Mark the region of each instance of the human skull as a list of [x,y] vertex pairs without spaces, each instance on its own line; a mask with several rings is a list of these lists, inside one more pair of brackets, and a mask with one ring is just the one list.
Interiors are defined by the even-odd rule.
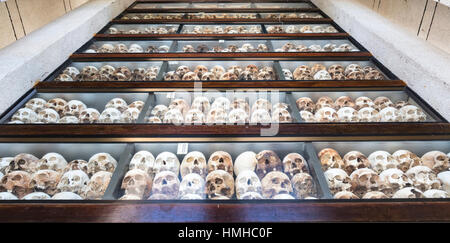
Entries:
[[117,123],[122,121],[121,118],[121,112],[115,108],[106,108],[101,114],[99,118],[99,122],[102,123]]
[[79,76],[80,72],[77,68],[70,66],[66,68],[65,68],[63,72],[63,74],[69,75],[73,80],[75,80],[78,74]]
[[48,169],[44,169],[36,172],[32,175],[31,185],[33,186],[36,191],[42,191],[51,196],[57,193],[58,190],[57,185],[59,184],[62,174],[53,170]]
[[215,99],[211,106],[211,109],[218,108],[220,108],[226,111],[228,111],[230,109],[230,105],[231,103],[229,99],[225,97],[219,97]]
[[340,191],[346,191],[350,189],[351,187],[350,181],[352,180],[350,178],[344,170],[337,168],[332,168],[325,171],[324,174],[327,180],[328,185],[330,189],[331,193],[335,194]]
[[84,110],[80,113],[79,119],[81,123],[93,123],[97,122],[100,117],[100,113],[96,109],[92,108],[88,108]]
[[251,116],[250,121],[252,123],[257,123],[266,124],[271,122],[272,121],[271,117],[269,113],[266,109],[258,109],[254,111],[253,112]]
[[371,107],[366,107],[359,110],[358,113],[359,122],[378,122],[380,121],[380,117],[379,112],[375,109]]
[[371,99],[367,97],[361,96],[363,97],[358,97],[355,101],[355,109],[358,110],[362,109],[363,108],[368,107],[375,108],[375,105]]
[[127,108],[121,115],[121,121],[125,123],[135,123],[138,119],[140,114],[140,110],[136,108]]
[[442,189],[446,191],[448,193],[450,193],[450,171],[444,171],[446,172],[442,172],[437,175],[438,179],[442,182]]
[[198,124],[200,125],[205,122],[205,118],[203,112],[200,110],[196,109],[192,109],[188,111],[185,117],[185,123],[188,124]]
[[63,174],[57,186],[57,189],[60,191],[72,192],[77,194],[81,193],[83,188],[87,185],[89,181],[89,177],[87,174],[80,170],[72,170]]
[[74,160],[70,162],[69,162],[65,168],[64,167],[63,173],[65,173],[72,170],[81,170],[87,174],[88,174],[88,162],[84,160]]
[[382,173],[381,172],[390,168],[397,168],[399,164],[399,162],[389,153],[385,151],[376,151],[371,154],[370,154],[368,158],[370,163],[371,169],[372,169],[378,173]]
[[262,192],[262,185],[260,180],[256,174],[251,170],[246,170],[239,174],[236,178],[235,187],[236,185],[236,195],[238,199],[243,199],[242,196],[247,193],[252,192],[258,193],[261,194]]
[[53,170],[58,172],[62,172],[66,167],[67,166],[67,162],[63,156],[57,153],[46,153],[39,161],[37,165],[37,169],[41,170],[50,169],[48,170]]
[[178,109],[182,114],[186,114],[189,110],[190,108],[186,100],[182,99],[175,99],[171,101],[168,108],[169,110]]
[[236,158],[234,166],[234,172],[237,177],[241,172],[242,172],[246,170],[255,171],[256,166],[258,162],[256,158],[256,154],[251,151],[247,151],[242,153]]
[[380,178],[378,174],[374,171],[370,169],[366,168],[361,168],[363,169],[358,169],[353,172],[350,176],[351,191],[357,195],[359,197],[361,197],[369,191],[377,191],[383,189],[384,189],[383,181]]
[[97,153],[90,158],[88,162],[88,175],[92,175],[100,171],[107,171],[113,173],[115,169],[117,166],[117,162],[110,154],[106,153]]
[[392,197],[393,199],[398,198],[406,198],[410,199],[417,198],[422,198],[424,197],[423,193],[419,189],[412,187],[406,187],[396,192]]
[[172,81],[181,80],[181,78],[177,73],[173,71],[171,71],[167,72],[164,76],[164,80],[167,81]]
[[170,152],[161,152],[156,158],[153,169],[152,174],[156,174],[163,171],[170,171],[177,175],[178,175],[180,168],[180,163],[176,155]]
[[219,79],[220,80],[238,80],[239,78],[237,77],[240,77],[233,72],[227,71],[229,72],[226,72],[222,74],[221,75]]
[[35,123],[39,121],[38,115],[32,110],[28,108],[21,108],[12,116],[11,121],[20,121],[24,123]]
[[176,70],[176,74],[177,74],[181,77],[182,77],[187,73],[191,72],[191,71],[188,66],[182,65],[183,66],[179,66]]
[[450,194],[445,191],[441,190],[433,189],[429,189],[431,190],[428,190],[423,193],[426,199],[427,198],[450,198]]
[[412,182],[410,180],[407,175],[406,175],[400,170],[396,168],[390,168],[380,173],[380,178],[385,188],[381,190],[387,195],[390,197],[391,196],[397,191],[405,187],[409,187],[412,186]]
[[113,45],[111,44],[106,43],[108,44],[103,44],[98,50],[99,53],[113,53],[115,49]]
[[344,163],[344,167],[343,169],[349,174],[358,169],[364,168],[368,168],[370,165],[368,158],[362,153],[358,151],[351,151],[344,155],[343,159]]
[[25,107],[34,111],[34,112],[38,112],[44,109],[47,102],[43,99],[39,98],[34,98],[30,100],[25,104]]
[[154,116],[159,117],[157,118],[163,119],[165,114],[169,109],[168,110],[167,106],[163,105],[156,105],[151,111],[151,115]]
[[341,191],[339,192],[334,195],[334,199],[343,200],[355,199],[359,199],[359,197],[353,193],[348,191]]
[[317,110],[328,107],[334,109],[334,104],[333,100],[329,97],[327,96],[323,96],[318,99],[315,105],[315,109]]
[[210,103],[208,98],[203,96],[198,96],[197,98],[196,96],[192,103],[191,108],[194,109],[194,108],[199,110],[202,112],[208,112],[210,109]]
[[201,79],[202,81],[206,81],[217,80],[217,79],[216,75],[211,72],[206,72],[202,75]]
[[67,105],[67,101],[63,100],[65,99],[57,98],[55,98],[50,100],[45,104],[45,108],[52,109],[56,111],[59,115],[62,115],[64,111],[64,107]]
[[200,79],[195,72],[187,72],[182,78],[183,81],[196,81],[200,80]]
[[199,80],[203,75],[204,73],[208,72],[208,68],[206,66],[202,65],[197,65],[195,68],[194,73],[198,76]]
[[77,117],[73,116],[65,116],[61,118],[58,121],[58,123],[63,124],[75,124],[79,123],[79,119]]
[[357,122],[359,121],[358,112],[354,109],[350,107],[345,107],[341,108],[337,111],[338,121],[343,122]]
[[288,176],[292,178],[294,176],[299,173],[304,173],[302,172],[308,173],[308,165],[306,160],[300,154],[296,153],[291,153],[287,155],[283,158],[282,164],[283,162],[284,173],[288,175]]
[[0,158],[0,171],[2,174],[6,174],[9,169],[9,167],[10,163],[14,161],[14,157],[2,157],[4,158]]
[[170,109],[164,114],[163,123],[167,123],[180,124],[184,122],[184,120],[183,115],[179,109]]
[[145,198],[147,198],[152,188],[152,178],[145,171],[138,169],[134,169],[127,172],[122,182],[121,189],[125,191],[125,195],[134,195],[140,198],[140,199]]
[[275,171],[283,171],[282,166],[283,165],[280,159],[277,154],[273,151],[269,150],[263,150],[256,155],[257,163],[256,169],[256,173],[260,179],[261,179],[270,172]]
[[222,124],[226,123],[228,116],[228,115],[224,109],[220,108],[216,108],[209,110],[209,111],[206,118],[206,123],[211,123]]
[[171,171],[162,171],[158,173],[157,173],[153,181],[152,194],[162,194],[168,197],[167,199],[175,199],[179,196],[178,195],[180,184],[180,182],[176,174]]
[[377,97],[374,101],[374,105],[376,110],[380,111],[387,107],[393,107],[394,105],[390,99],[386,97],[382,96],[381,97]]
[[129,166],[129,170],[138,169],[142,170],[146,172],[150,175],[152,174],[154,169],[155,163],[155,159],[152,153],[148,151],[143,150],[134,154],[134,155],[130,162]]
[[445,153],[438,151],[430,151],[423,155],[421,159],[424,166],[426,166],[433,170],[436,173],[438,173],[449,169],[449,159]]
[[318,122],[334,122],[338,121],[338,116],[337,112],[333,108],[327,107],[323,107],[316,111],[315,116],[315,120]]
[[300,173],[295,174],[291,179],[292,184],[294,193],[297,199],[303,199],[307,197],[316,195],[317,193],[314,181],[312,177],[307,173],[300,172],[302,173]]
[[249,122],[248,114],[245,110],[241,109],[233,109],[229,112],[228,117],[228,119],[229,123],[234,124],[241,124]]
[[81,193],[81,195],[84,199],[97,200],[102,199],[103,196],[107,189],[112,176],[112,173],[104,171],[100,171],[100,172],[95,173],[90,179],[86,187],[84,187]]
[[215,170],[208,174],[206,178],[206,182],[205,191],[209,199],[216,199],[220,197],[224,197],[231,198],[234,194],[234,177],[227,172],[222,170]]
[[31,184],[31,180],[32,178],[30,173],[23,171],[12,171],[7,174],[1,179],[0,183],[0,187],[3,191],[7,190],[5,191],[12,193],[18,197],[19,198],[21,198],[30,193],[33,191],[33,185]]
[[210,71],[211,72],[215,75],[217,79],[219,79],[225,71],[224,67],[220,66],[221,65],[217,65],[213,67]]
[[348,96],[342,96],[338,98],[337,98],[334,104],[337,110],[338,109],[345,107],[355,108],[355,102]]
[[203,177],[203,178],[206,177],[207,171],[207,164],[205,156],[201,152],[197,151],[193,151],[193,152],[188,153],[184,158],[181,164],[180,169],[181,176],[183,177],[188,174],[192,173],[196,173]]
[[127,102],[121,98],[114,98],[110,100],[105,106],[106,110],[108,108],[114,108],[120,111],[120,112],[124,112],[128,107]]
[[39,159],[33,155],[24,153],[22,153],[15,156],[13,161],[9,163],[9,168],[8,166],[5,170],[6,173],[10,173],[12,171],[25,171],[30,173],[34,173],[37,169],[37,167],[39,163]]
[[321,150],[318,154],[322,167],[323,170],[327,170],[330,168],[338,168],[342,169],[346,167],[345,166],[344,162],[339,154],[336,150],[330,148],[326,148]]
[[386,107],[379,112],[380,121],[383,122],[397,122],[401,121],[401,119],[400,112],[394,107]]
[[411,168],[405,173],[412,182],[414,187],[422,191],[425,191],[431,189],[438,189],[441,187],[441,183],[434,172],[428,167],[424,166],[416,166]]
[[128,52],[128,48],[125,44],[121,43],[118,44],[114,46],[114,50],[111,52],[118,53],[126,53]]
[[415,154],[407,150],[399,150],[395,152],[391,155],[399,162],[398,169],[399,169],[404,172],[415,166],[423,165],[422,164],[422,162],[420,158]]
[[269,199],[270,199],[279,194],[289,194],[293,192],[293,190],[291,182],[289,179],[289,177],[282,172],[278,171],[272,171],[267,174],[264,177],[261,181],[262,187],[262,194],[264,198]]
[[79,116],[81,112],[82,111],[88,108],[87,107],[83,102],[82,102],[78,100],[71,100],[65,105],[64,110],[64,115],[69,116]]
[[312,99],[311,99],[308,97],[302,97],[298,99],[297,99],[296,103],[299,110],[302,111],[308,111],[312,113],[314,113],[315,109],[315,104]]
[[330,74],[325,70],[321,70],[317,72],[316,72],[313,77],[315,81],[316,80],[331,80],[332,78]]
[[46,108],[48,109],[46,109],[41,110],[38,114],[38,120],[43,123],[57,123],[60,118],[59,114],[55,110]]
[[0,200],[18,200],[18,198],[13,194],[9,192],[0,192]]
[[48,194],[41,192],[35,192],[31,193],[23,197],[22,200],[47,200],[51,198]]
[[223,170],[233,175],[233,163],[232,158],[230,154],[224,151],[217,151],[212,154],[211,155],[209,159],[207,164],[208,168],[208,173],[210,173],[215,170]]
[[272,121],[275,122],[285,123],[289,123],[293,122],[291,115],[288,110],[280,108],[276,108],[278,109],[274,109],[274,110],[272,113]]
[[56,194],[50,199],[55,200],[80,200],[84,199],[80,196],[72,192],[60,192]]
[[128,50],[129,53],[142,53],[143,51],[143,50],[142,46],[141,46],[137,44],[131,44],[129,49]]
[[184,197],[188,195],[193,194],[200,196],[200,199],[203,199],[205,196],[205,183],[206,183],[203,177],[196,173],[192,173],[184,176],[180,184],[179,191],[179,198],[183,199]]

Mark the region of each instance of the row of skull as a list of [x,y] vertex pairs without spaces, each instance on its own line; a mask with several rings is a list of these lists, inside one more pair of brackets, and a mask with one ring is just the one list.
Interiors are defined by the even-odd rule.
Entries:
[[[72,199],[78,197],[85,199],[101,199],[108,185],[114,171],[117,166],[117,162],[109,153],[98,153],[94,155],[87,161],[80,159],[73,160],[69,163],[60,153],[47,153],[40,159],[30,154],[23,153],[12,157],[5,157],[0,159],[0,191],[14,194],[17,198],[34,199],[48,199],[58,193],[65,192],[76,194]],[[60,194],[57,198],[62,199]]]
[[132,70],[125,66],[118,67],[114,67],[111,65],[105,65],[98,69],[97,67],[90,65],[82,67],[81,72],[78,68],[71,66],[65,68],[62,73],[57,76],[54,81],[152,81],[156,80],[159,71],[159,67],[155,66],[151,66],[147,68],[144,67],[136,68]]
[[[402,198],[406,195],[422,195],[421,193],[432,189],[426,195],[434,195],[437,197],[447,197],[450,192],[450,185],[449,156],[439,151],[431,151],[426,153],[421,157],[407,150],[399,150],[391,154],[385,151],[376,151],[372,153],[367,157],[362,153],[358,151],[350,151],[342,158],[336,150],[327,148],[320,151],[318,155],[331,191],[338,198],[345,198],[350,196],[349,192],[355,194],[351,198],[371,198],[376,196],[382,198],[390,197],[395,198]],[[370,192],[370,197],[366,194]],[[418,191],[419,193],[411,193]]]
[[293,72],[289,69],[285,68],[284,67],[283,72],[285,79],[290,80],[384,80],[385,78],[383,74],[378,70],[371,66],[366,66],[362,67],[357,64],[350,64],[345,67],[339,64],[334,64],[327,67],[326,65],[319,63],[311,65],[301,65],[296,68]]
[[[96,44],[90,46],[85,52],[86,53],[144,53],[144,49],[141,45],[136,43],[130,44],[130,46],[125,45],[127,44],[122,43],[114,44],[107,43],[103,44],[99,47],[95,45]],[[149,45],[145,50],[146,53],[165,53],[169,52],[170,47],[166,45],[155,46],[153,45]]]
[[226,97],[217,97],[211,105],[207,97],[199,96],[194,99],[190,107],[185,99],[176,99],[172,100],[168,107],[164,105],[157,105],[151,110],[150,115],[146,121],[150,123],[173,123],[177,124],[186,123],[190,124],[215,123],[266,123],[279,122],[284,123],[293,122],[288,105],[284,103],[278,103],[272,106],[271,102],[265,99],[257,99],[251,108],[245,99],[236,99],[232,102]]
[[338,32],[335,27],[334,27],[330,25],[266,25],[266,29],[268,33],[336,33]]
[[[129,170],[123,180],[122,185],[125,195],[122,199],[134,200],[147,199],[151,192],[150,199],[201,199],[207,197],[213,199],[229,199],[233,196],[236,188],[236,195],[238,199],[253,199],[272,198],[279,194],[292,194],[299,198],[306,198],[316,195],[315,183],[309,173],[307,161],[298,153],[289,153],[282,161],[274,151],[264,150],[257,154],[250,151],[245,152],[237,156],[234,164],[230,154],[223,151],[217,151],[211,154],[208,162],[202,152],[194,151],[187,154],[180,163],[177,156],[170,152],[160,153],[155,159],[152,153],[147,151],[140,151],[133,156],[129,166]],[[178,176],[179,172],[182,176],[181,184]],[[233,174],[237,176],[235,181]]]

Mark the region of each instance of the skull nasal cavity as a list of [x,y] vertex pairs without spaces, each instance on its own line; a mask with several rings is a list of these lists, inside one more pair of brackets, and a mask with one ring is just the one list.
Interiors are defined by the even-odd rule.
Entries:
[[196,158],[194,161],[195,166],[196,165],[198,164],[198,160]]
[[265,161],[265,164],[269,164],[270,162],[267,158]]
[[167,183],[167,182],[164,178],[162,181],[163,186],[164,185],[168,184]]
[[219,160],[220,163],[223,163],[225,161],[223,160],[225,159],[221,158]]

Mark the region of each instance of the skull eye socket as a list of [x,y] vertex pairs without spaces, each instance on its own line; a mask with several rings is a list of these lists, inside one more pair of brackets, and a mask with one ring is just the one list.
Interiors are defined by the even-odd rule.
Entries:
[[224,181],[220,178],[216,178],[215,180],[215,184],[222,184],[223,182]]

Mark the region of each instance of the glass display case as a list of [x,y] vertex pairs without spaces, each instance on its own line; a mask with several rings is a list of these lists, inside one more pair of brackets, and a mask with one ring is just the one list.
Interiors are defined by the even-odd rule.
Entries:
[[232,1],[224,3],[204,1],[162,2],[136,2],[112,21],[68,59],[9,107],[0,117],[0,222],[36,221],[53,222],[273,222],[448,221],[450,201],[450,126],[446,119],[311,2]]

